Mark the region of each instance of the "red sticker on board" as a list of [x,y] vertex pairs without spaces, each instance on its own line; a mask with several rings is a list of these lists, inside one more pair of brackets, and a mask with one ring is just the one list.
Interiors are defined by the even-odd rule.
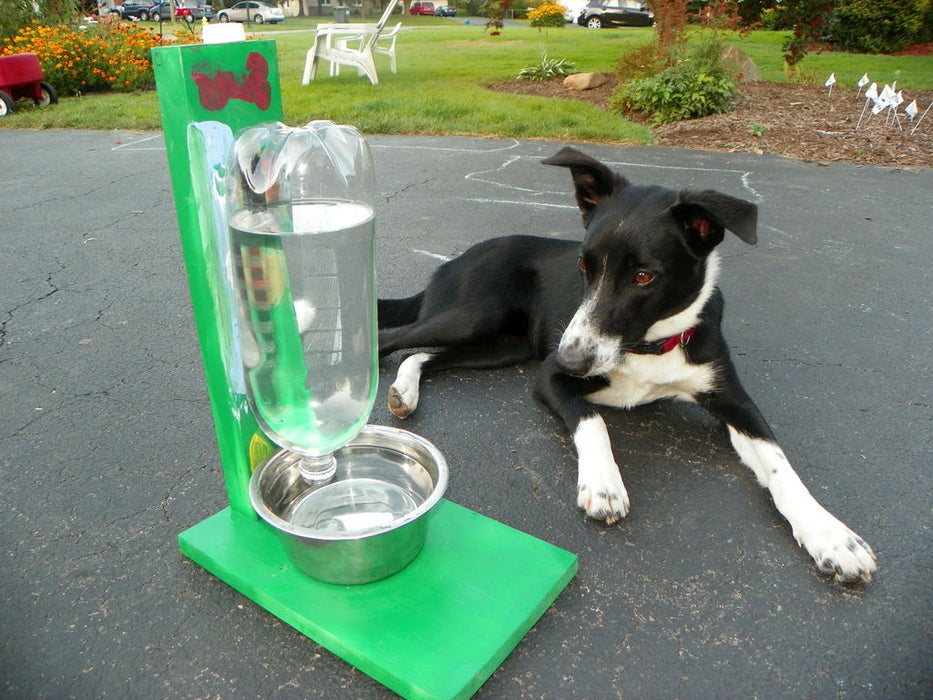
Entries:
[[261,111],[267,110],[271,102],[271,86],[268,80],[269,70],[268,64],[264,56],[257,52],[251,52],[246,59],[246,72],[241,79],[232,71],[218,70],[212,74],[192,71],[191,78],[198,85],[200,103],[206,110],[215,111],[223,109],[232,98],[255,104]]

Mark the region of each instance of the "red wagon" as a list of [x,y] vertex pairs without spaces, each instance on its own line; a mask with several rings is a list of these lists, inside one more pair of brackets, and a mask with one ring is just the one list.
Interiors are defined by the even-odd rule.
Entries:
[[32,53],[23,53],[9,56],[0,56],[0,117],[5,116],[15,110],[15,102],[20,99],[32,99],[37,106],[44,106],[57,103],[58,97],[53,87],[43,80],[44,76],[37,55]]

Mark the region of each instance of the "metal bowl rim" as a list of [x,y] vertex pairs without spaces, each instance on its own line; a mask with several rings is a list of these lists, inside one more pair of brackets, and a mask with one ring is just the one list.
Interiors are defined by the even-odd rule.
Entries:
[[265,503],[260,492],[259,483],[265,469],[275,462],[276,458],[287,451],[283,449],[272,454],[254,470],[249,483],[249,498],[254,509],[260,517],[279,531],[304,540],[319,542],[345,542],[369,539],[397,530],[417,520],[427,513],[440,501],[447,489],[449,472],[445,457],[433,443],[419,435],[403,429],[385,426],[367,425],[346,446],[369,445],[368,439],[375,437],[383,438],[386,443],[373,445],[375,447],[388,447],[394,444],[410,443],[416,445],[426,451],[437,466],[437,479],[428,497],[413,510],[395,521],[388,528],[359,533],[326,533],[294,525],[271,511]]

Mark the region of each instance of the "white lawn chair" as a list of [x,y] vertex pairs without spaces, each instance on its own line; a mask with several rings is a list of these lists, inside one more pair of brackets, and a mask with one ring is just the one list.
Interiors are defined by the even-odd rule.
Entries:
[[388,33],[382,33],[378,36],[373,48],[374,53],[388,56],[390,61],[390,69],[393,74],[397,73],[396,55],[395,50],[397,36],[402,26],[402,22],[398,22],[396,26]]
[[[373,54],[378,53],[389,54],[391,70],[396,73],[395,58],[395,36],[400,28],[401,23],[391,32],[385,35],[380,35],[386,22],[399,1],[391,0],[377,24],[323,24],[318,26],[314,43],[307,53],[302,85],[307,85],[316,76],[318,59],[330,61],[330,75],[338,75],[340,65],[350,65],[356,67],[360,75],[365,75],[373,85],[379,83]],[[391,38],[389,47],[377,47],[378,40]]]

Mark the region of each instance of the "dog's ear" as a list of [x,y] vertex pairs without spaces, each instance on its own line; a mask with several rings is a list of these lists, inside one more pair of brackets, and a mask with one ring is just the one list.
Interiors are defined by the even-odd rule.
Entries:
[[700,191],[684,191],[679,194],[678,201],[671,209],[671,213],[681,226],[685,241],[692,254],[699,258],[708,255],[723,239],[725,230],[730,230],[746,243],[755,244],[757,240],[757,206],[744,200],[710,190]]
[[553,156],[542,160],[543,164],[565,167],[570,169],[575,188],[577,202],[586,222],[589,215],[601,200],[609,196],[615,191],[628,186],[628,181],[599,161],[581,152],[566,146]]

